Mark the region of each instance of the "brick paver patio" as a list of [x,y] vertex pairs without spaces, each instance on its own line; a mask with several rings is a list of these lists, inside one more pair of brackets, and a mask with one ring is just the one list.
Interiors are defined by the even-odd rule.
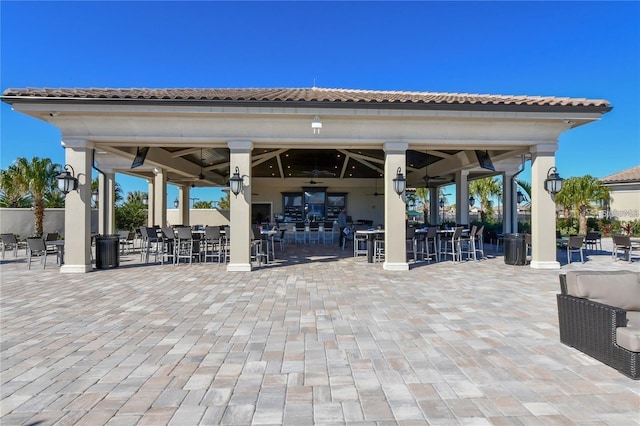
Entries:
[[[140,265],[138,254],[123,256],[120,268],[76,275],[60,274],[53,255],[44,271],[36,262],[28,272],[23,251],[17,260],[8,255],[1,265],[1,425],[195,425],[199,424],[278,425],[563,424],[598,424],[619,425],[640,423],[640,383],[559,342],[556,300],[559,272],[505,264],[501,257],[465,262],[416,263],[409,272],[386,272],[380,264],[367,264],[364,257],[355,259],[333,246],[287,246],[281,261],[249,273],[231,273],[219,264],[169,265]],[[562,269],[639,269],[640,262],[614,262],[608,253],[588,256],[588,262],[567,264],[561,252]]]

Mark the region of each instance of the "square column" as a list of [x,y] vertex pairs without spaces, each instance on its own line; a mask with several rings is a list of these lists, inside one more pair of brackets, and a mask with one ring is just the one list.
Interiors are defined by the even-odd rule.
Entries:
[[111,170],[103,170],[98,175],[98,188],[99,199],[98,203],[99,217],[99,233],[103,235],[111,234],[115,234],[115,173]]
[[190,209],[189,205],[190,197],[190,187],[187,185],[183,185],[178,187],[179,211],[179,223],[183,225],[190,225]]
[[435,188],[429,188],[430,194],[430,201],[429,199],[430,207],[430,224],[434,226],[440,223],[439,206],[439,198],[438,200],[439,188],[437,187]]
[[385,158],[384,170],[385,232],[385,261],[382,267],[386,270],[408,270],[409,266],[407,261],[405,244],[406,234],[406,224],[405,220],[406,208],[404,198],[404,194],[398,195],[393,188],[393,180],[396,176],[399,168],[406,178],[406,151],[409,144],[402,142],[389,142],[384,144]]
[[466,170],[460,170],[455,173],[456,195],[456,223],[461,224],[469,224],[469,199],[468,176],[469,172]]
[[73,168],[74,175],[78,180],[78,189],[67,194],[65,198],[65,229],[64,234],[65,248],[64,264],[60,268],[60,273],[86,273],[93,269],[91,262],[91,178],[92,156],[92,145],[84,140],[64,140],[65,152],[65,162]]
[[154,182],[153,178],[148,180],[147,203],[147,226],[151,228],[154,224],[155,215],[154,213],[155,207],[154,196],[155,192],[154,187]]
[[531,174],[532,178],[531,186],[532,192],[531,223],[532,245],[532,256],[531,267],[538,269],[559,269],[560,265],[556,258],[556,205],[550,194],[544,188],[544,181],[550,168],[555,166],[555,152],[558,144],[534,146],[532,150]]
[[230,262],[227,266],[227,271],[251,271],[250,245],[251,237],[250,233],[251,229],[251,175],[252,171],[251,154],[253,147],[253,143],[249,141],[230,141],[228,144],[230,151],[230,175],[234,175],[236,167],[243,178],[244,189],[236,196],[230,192],[230,215],[231,247]]
[[154,195],[153,199],[154,211],[154,221],[153,225],[158,225],[162,227],[166,226],[166,216],[167,206],[166,187],[167,183],[166,176],[163,169],[155,168],[154,171]]

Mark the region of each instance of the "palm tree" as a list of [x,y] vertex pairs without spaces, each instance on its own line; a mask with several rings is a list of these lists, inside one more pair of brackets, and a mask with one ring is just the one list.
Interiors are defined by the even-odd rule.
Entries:
[[54,163],[48,158],[43,158],[33,157],[30,161],[23,157],[18,157],[15,162],[15,167],[17,168],[16,183],[24,192],[30,194],[33,203],[34,213],[34,236],[41,236],[43,233],[43,223],[46,200],[49,195],[57,190],[56,183],[56,176],[60,173],[61,165]]
[[196,209],[209,209],[213,208],[213,201],[198,201],[193,204],[193,208]]
[[494,177],[488,177],[472,181],[469,186],[469,193],[475,197],[475,198],[480,200],[480,210],[481,222],[493,223],[493,204],[491,198],[494,197],[500,197],[502,194],[502,188],[498,179]]
[[228,192],[222,197],[221,197],[219,201],[218,202],[218,209],[224,210],[228,210],[230,207],[230,196]]
[[[114,190],[115,194],[114,197],[114,201],[116,204],[123,200],[122,193],[122,189],[119,183],[115,181]],[[97,192],[99,192],[99,180],[98,178],[94,178],[91,182],[91,191],[92,193]],[[99,202],[95,202],[95,208],[99,208]]]
[[556,196],[556,201],[567,209],[571,209],[578,214],[579,224],[578,234],[582,235],[586,235],[587,231],[587,215],[589,210],[597,208],[596,203],[610,200],[610,189],[603,185],[601,181],[589,175],[581,177],[572,177],[565,180],[560,191]]
[[29,208],[32,204],[31,198],[25,189],[18,169],[16,165],[11,165],[5,170],[0,170],[0,207],[23,208]]

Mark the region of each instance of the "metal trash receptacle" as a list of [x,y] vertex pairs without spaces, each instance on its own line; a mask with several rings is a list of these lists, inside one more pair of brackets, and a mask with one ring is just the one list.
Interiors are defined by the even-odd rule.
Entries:
[[119,235],[99,235],[95,237],[96,253],[96,269],[104,269],[119,267],[119,258],[120,254],[119,249],[120,249],[119,244],[120,239]]
[[504,234],[504,258],[505,264],[514,265],[526,265],[526,255],[527,251],[526,248],[525,233],[510,233],[508,234]]

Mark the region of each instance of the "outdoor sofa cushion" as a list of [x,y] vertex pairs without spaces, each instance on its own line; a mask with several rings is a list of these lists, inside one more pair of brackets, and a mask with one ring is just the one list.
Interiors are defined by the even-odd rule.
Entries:
[[627,311],[627,327],[616,327],[616,343],[620,346],[634,352],[640,352],[640,311]]
[[640,274],[635,272],[627,271],[568,271],[566,275],[567,289],[567,293],[575,297],[585,298],[603,304],[621,308],[630,311],[640,311]]

